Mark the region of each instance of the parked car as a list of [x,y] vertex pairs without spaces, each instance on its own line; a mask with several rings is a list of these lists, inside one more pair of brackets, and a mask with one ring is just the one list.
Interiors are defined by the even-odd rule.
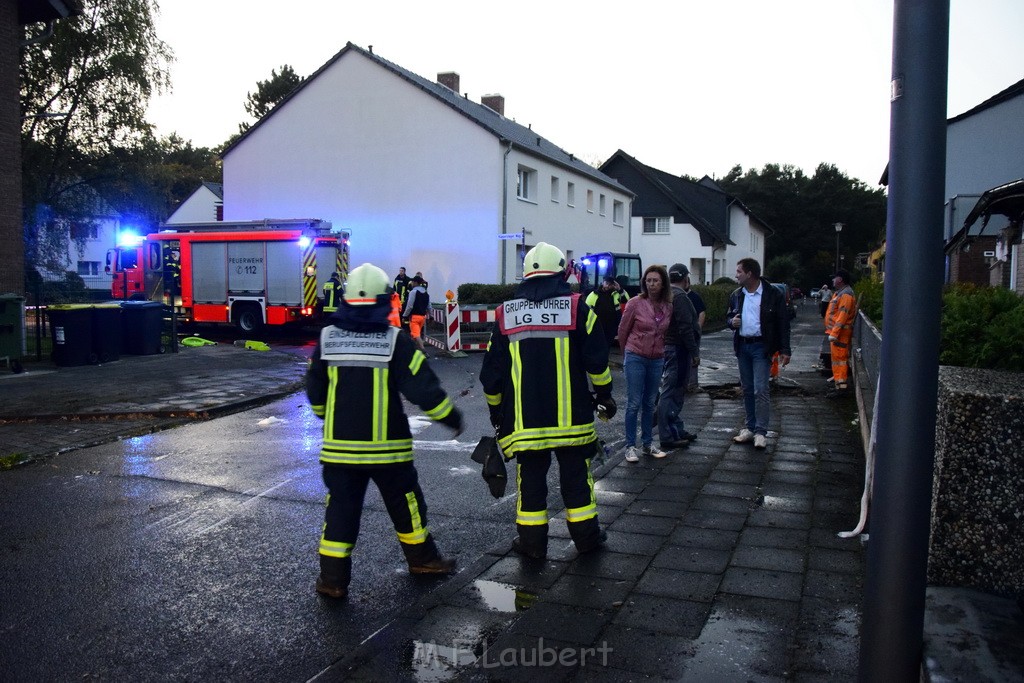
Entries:
[[800,300],[804,298],[804,293],[800,288],[796,287],[791,287],[791,295],[793,300]]
[[783,293],[785,299],[785,303],[791,319],[795,318],[797,311],[796,306],[792,297],[792,291],[789,285],[784,283],[771,283]]

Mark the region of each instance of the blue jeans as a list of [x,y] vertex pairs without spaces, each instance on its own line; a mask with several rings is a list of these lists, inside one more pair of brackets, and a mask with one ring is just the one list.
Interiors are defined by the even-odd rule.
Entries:
[[769,384],[771,360],[765,354],[764,342],[746,343],[739,343],[738,362],[740,381],[743,391],[746,420],[746,428],[757,434],[767,435],[770,417],[770,401]]
[[691,358],[687,348],[666,343],[663,372],[657,410],[659,439],[663,443],[677,441],[685,429],[683,421],[679,416],[684,403],[691,367]]
[[653,422],[655,401],[657,397],[664,363],[664,358],[651,359],[626,351],[623,365],[627,383],[627,404],[625,416],[625,442],[627,447],[636,446],[637,415],[640,414],[642,446],[650,446],[653,441]]

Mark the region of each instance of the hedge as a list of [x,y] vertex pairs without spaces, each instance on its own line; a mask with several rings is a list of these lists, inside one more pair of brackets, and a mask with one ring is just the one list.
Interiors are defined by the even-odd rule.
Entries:
[[[966,283],[955,283],[944,288],[941,320],[940,361],[943,365],[1024,372],[1024,298],[1002,287],[981,287]],[[863,280],[853,286],[859,297],[860,310],[882,330],[884,288],[881,283]]]

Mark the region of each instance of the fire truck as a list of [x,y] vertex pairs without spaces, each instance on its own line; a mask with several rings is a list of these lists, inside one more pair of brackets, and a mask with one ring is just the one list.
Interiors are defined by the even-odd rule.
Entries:
[[637,295],[641,290],[642,264],[639,254],[632,254],[608,252],[588,253],[576,262],[579,268],[580,291],[586,293],[599,287],[604,277],[611,277],[617,280],[631,296]]
[[320,315],[318,296],[333,272],[338,271],[341,283],[347,279],[349,239],[348,231],[334,232],[329,222],[317,219],[268,219],[259,221],[164,224],[158,232],[141,237],[122,233],[118,246],[107,252],[105,271],[112,275],[112,296],[116,299],[151,300],[173,307],[184,322],[235,324],[243,332],[250,333],[265,325],[314,322]]

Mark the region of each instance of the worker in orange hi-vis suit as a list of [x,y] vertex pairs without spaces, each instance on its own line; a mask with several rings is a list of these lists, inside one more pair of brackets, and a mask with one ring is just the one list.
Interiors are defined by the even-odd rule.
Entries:
[[391,308],[388,317],[389,325],[400,328],[402,327],[401,316],[401,307],[402,305],[401,298],[397,291],[392,290],[390,301]]
[[850,274],[844,270],[838,270],[833,279],[834,290],[825,319],[825,330],[829,337],[835,394],[848,389],[850,348],[852,343],[853,327],[857,312],[856,297],[850,285]]

